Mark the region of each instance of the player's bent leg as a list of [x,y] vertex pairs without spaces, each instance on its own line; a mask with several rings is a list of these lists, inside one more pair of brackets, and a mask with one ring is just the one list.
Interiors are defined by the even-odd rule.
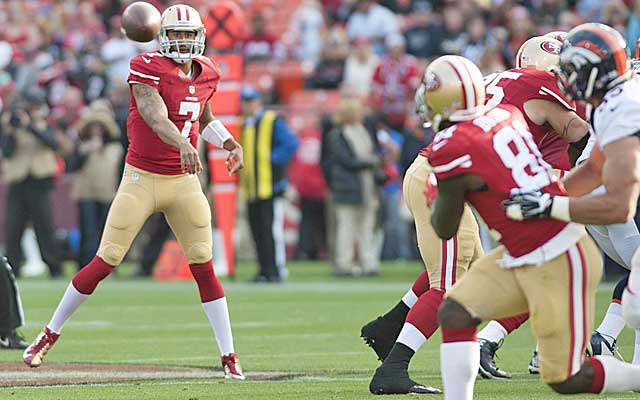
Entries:
[[633,329],[640,329],[640,249],[638,249],[634,255],[631,262],[632,266],[627,287],[625,289],[622,298],[622,308],[623,316],[627,324]]
[[408,313],[405,323],[393,347],[381,366],[377,368],[369,386],[371,394],[408,394],[412,393],[423,394],[434,394],[441,393],[440,390],[418,384],[409,377],[408,370],[410,360],[417,351],[438,328],[437,319],[438,308],[442,301],[444,292],[437,289],[431,289],[422,295]]
[[514,317],[509,317],[489,322],[478,334],[478,338],[480,347],[480,365],[479,374],[486,379],[510,379],[511,375],[497,367],[495,360],[495,355],[497,351],[501,346],[504,338],[527,321],[529,317],[528,312]]
[[175,234],[189,263],[191,272],[198,287],[202,306],[213,330],[220,351],[222,367],[225,373],[225,378],[245,379],[239,360],[235,352],[227,302],[221,283],[215,274],[212,262],[212,239],[210,207],[197,179],[193,179],[188,176],[183,176],[165,180],[161,184],[167,193],[178,193],[178,195],[168,201],[163,211],[171,228]]
[[42,364],[44,357],[53,346],[59,337],[64,324],[84,301],[93,293],[99,283],[108,276],[121,261],[144,222],[153,211],[154,200],[152,194],[153,174],[127,166],[120,186],[109,211],[101,243],[96,257],[76,274],[67,288],[49,323],[25,351],[23,355],[23,362],[32,367],[37,367]]
[[623,292],[627,285],[628,281],[628,275],[620,280],[614,289],[611,302],[599,327],[593,333],[586,349],[588,355],[598,355],[613,356],[617,354],[617,337],[623,329],[626,324],[622,315],[622,311],[621,300]]
[[445,296],[445,300],[441,306],[438,315],[442,331],[443,342],[441,346],[441,369],[446,399],[472,399],[474,382],[479,369],[479,348],[476,338],[476,326],[480,321],[520,314],[528,310],[524,295],[516,281],[514,272],[500,267],[497,262],[504,255],[504,246],[499,246],[476,262],[470,269]]
[[418,277],[408,292],[403,296],[402,300],[384,315],[364,325],[361,329],[361,336],[367,345],[373,349],[380,361],[384,361],[391,350],[395,341],[403,326],[406,317],[410,309],[417,302],[419,297],[431,288],[428,266],[437,264],[440,239],[436,236],[429,224],[430,212],[428,208],[425,193],[426,183],[431,169],[425,157],[418,156],[406,172],[403,182],[403,198],[408,209],[416,222],[416,233],[421,254],[426,269]]

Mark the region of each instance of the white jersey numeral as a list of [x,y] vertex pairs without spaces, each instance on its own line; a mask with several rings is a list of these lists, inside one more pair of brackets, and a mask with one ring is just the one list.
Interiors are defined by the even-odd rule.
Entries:
[[523,74],[516,72],[510,71],[506,71],[501,73],[496,74],[486,88],[486,93],[492,97],[486,102],[486,107],[490,109],[500,104],[504,97],[504,89],[497,84],[501,81],[499,80],[506,79],[516,80]]
[[201,103],[193,102],[182,101],[180,104],[179,115],[188,115],[191,113],[190,119],[185,121],[181,133],[181,137],[189,137],[189,133],[191,129],[193,123],[198,119],[200,112]]
[[552,181],[552,177],[549,171],[549,166],[543,161],[539,152],[530,134],[524,125],[518,121],[514,121],[512,126],[505,126],[496,133],[493,138],[493,142],[494,148],[505,166],[511,170],[513,179],[520,188],[527,189],[538,189],[549,185]]

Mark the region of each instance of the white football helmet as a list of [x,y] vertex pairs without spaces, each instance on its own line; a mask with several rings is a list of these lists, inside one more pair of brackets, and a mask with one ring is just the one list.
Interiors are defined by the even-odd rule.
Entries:
[[552,38],[544,36],[533,37],[526,41],[519,49],[516,56],[516,68],[533,68],[533,69],[550,71],[558,66],[559,62],[559,56],[562,46],[561,42]]
[[[165,57],[172,58],[175,62],[183,64],[196,57],[200,56],[204,53],[205,45],[205,35],[206,31],[199,14],[195,9],[187,5],[178,4],[169,7],[162,13],[160,35],[159,33],[160,51]],[[195,39],[174,40],[170,40],[167,34],[170,31],[190,31],[196,34]],[[179,48],[186,46],[190,48],[189,52],[181,52]]]

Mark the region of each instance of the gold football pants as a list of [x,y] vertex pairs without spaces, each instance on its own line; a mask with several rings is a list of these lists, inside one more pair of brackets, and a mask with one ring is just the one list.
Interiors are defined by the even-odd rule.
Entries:
[[119,187],[110,209],[97,255],[114,267],[120,264],[130,247],[132,242],[149,216],[156,212],[163,212],[187,259],[190,264],[208,262],[212,257],[212,239],[210,206],[202,190],[197,176],[188,174],[172,175],[162,175],[145,171],[127,164]]

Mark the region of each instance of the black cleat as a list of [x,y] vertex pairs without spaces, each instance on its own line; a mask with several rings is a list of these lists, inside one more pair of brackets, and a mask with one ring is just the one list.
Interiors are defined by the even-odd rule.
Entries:
[[618,355],[617,343],[616,339],[610,336],[602,334],[595,329],[585,350],[588,356],[595,356],[599,355],[608,356],[614,356]]
[[5,349],[10,349],[23,350],[27,348],[29,344],[25,341],[23,336],[19,334],[15,329],[12,332],[5,336],[0,336],[0,348]]
[[494,379],[498,380],[511,379],[511,374],[501,370],[496,366],[494,358],[496,351],[500,348],[501,343],[492,342],[484,339],[479,339],[480,351],[480,362],[479,371],[478,371],[482,378],[489,379]]
[[373,349],[380,361],[384,361],[388,355],[392,348],[399,333],[402,328],[402,323],[398,326],[391,326],[391,323],[379,316],[378,318],[368,323],[361,328],[361,337],[369,347]]
[[406,394],[440,394],[443,392],[436,388],[421,385],[409,378],[408,373],[403,367],[391,367],[387,365],[382,365],[376,369],[374,376],[371,381],[369,387],[370,392],[375,395]]
[[540,373],[539,366],[539,359],[537,350],[534,350],[532,357],[528,366],[528,372],[531,374],[538,374]]

